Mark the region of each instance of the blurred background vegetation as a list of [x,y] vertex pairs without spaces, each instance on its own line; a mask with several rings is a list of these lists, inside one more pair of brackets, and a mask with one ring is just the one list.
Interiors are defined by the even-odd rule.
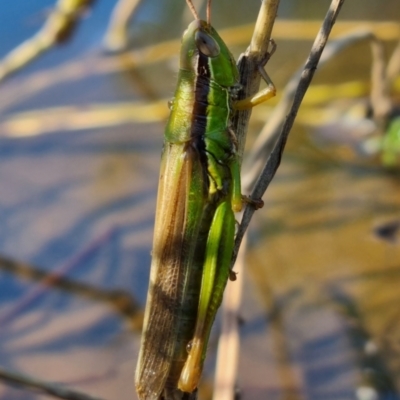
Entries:
[[[164,125],[168,112],[167,102],[175,87],[180,36],[191,19],[183,0],[142,0],[128,24],[126,41],[110,36],[110,20],[117,1],[98,0],[78,10],[75,29],[58,36],[54,48],[45,34],[34,44],[43,54],[0,82],[0,352],[1,367],[68,385],[107,399],[134,399],[133,374],[139,344],[141,319],[147,288],[158,172]],[[396,399],[400,397],[400,293],[400,232],[399,124],[395,118],[400,92],[399,76],[394,76],[386,93],[391,109],[383,124],[371,119],[371,42],[362,39],[344,49],[317,72],[290,139],[280,169],[251,228],[245,276],[245,292],[242,306],[241,353],[238,382],[243,399]],[[251,147],[292,74],[303,64],[330,2],[323,0],[282,0],[273,36],[279,47],[267,67],[279,93],[276,99],[254,110],[248,143]],[[400,35],[400,8],[397,0],[355,0],[346,2],[332,33],[333,38],[366,28],[382,39],[387,61],[396,49]],[[0,78],[10,66],[9,54],[41,29],[49,18],[55,18],[56,4],[51,0],[16,0],[2,4],[0,19]],[[237,56],[247,47],[260,1],[213,0],[212,23]],[[210,399],[218,323],[211,341],[200,398]],[[0,398],[29,400],[49,398],[0,383]],[[58,20],[51,20],[46,32],[53,32]]]

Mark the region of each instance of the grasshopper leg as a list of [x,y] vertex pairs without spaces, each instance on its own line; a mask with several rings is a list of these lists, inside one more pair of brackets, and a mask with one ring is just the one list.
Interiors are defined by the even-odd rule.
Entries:
[[252,199],[250,196],[242,195],[242,201],[245,203],[249,204],[256,210],[263,208],[264,204],[264,201],[261,199]]
[[271,50],[267,52],[265,56],[258,66],[258,70],[261,76],[268,86],[264,89],[242,100],[238,100],[234,105],[235,110],[247,110],[268,100],[276,95],[276,89],[271,79],[264,68],[266,64],[276,49],[276,43],[272,38],[270,42],[272,46]]
[[224,291],[230,272],[230,265],[234,242],[235,220],[230,201],[223,201],[217,208],[213,218],[207,242],[197,317],[195,330],[193,340],[189,343],[188,348],[189,354],[181,373],[178,388],[185,392],[193,392],[197,386],[200,378],[206,351],[209,336],[216,313],[221,303]]

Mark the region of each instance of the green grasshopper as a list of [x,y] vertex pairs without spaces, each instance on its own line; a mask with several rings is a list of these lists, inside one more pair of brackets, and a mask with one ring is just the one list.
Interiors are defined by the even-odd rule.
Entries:
[[135,378],[137,392],[140,400],[171,399],[181,398],[183,392],[192,393],[197,387],[201,374],[211,328],[222,299],[229,275],[235,235],[235,213],[242,209],[240,175],[240,165],[235,134],[231,128],[231,121],[235,110],[249,108],[274,96],[275,88],[269,79],[268,87],[250,98],[238,101],[237,96],[240,89],[238,70],[234,59],[227,47],[210,23],[210,0],[207,5],[207,22],[200,20],[191,0],[186,0],[195,18],[183,35],[177,89],[170,105],[171,111],[165,132],[159,183],[149,288],[144,320],[142,340]]

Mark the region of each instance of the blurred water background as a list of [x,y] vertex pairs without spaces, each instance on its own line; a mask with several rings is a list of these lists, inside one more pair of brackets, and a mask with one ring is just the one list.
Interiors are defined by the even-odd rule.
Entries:
[[[168,111],[166,102],[174,90],[180,34],[190,20],[183,0],[143,0],[129,27],[129,50],[115,55],[105,51],[102,44],[115,1],[97,0],[68,42],[49,51],[0,84],[0,356],[0,366],[50,381],[60,382],[104,399],[134,400],[133,374],[139,345],[141,317],[146,296],[158,174],[164,124]],[[400,391],[400,250],[397,223],[400,219],[400,184],[398,171],[387,171],[376,160],[358,154],[348,137],[335,127],[328,141],[312,120],[334,105],[327,101],[317,107],[309,106],[302,118],[308,122],[295,125],[280,168],[251,227],[244,283],[242,343],[238,381],[243,400],[284,399],[398,399]],[[54,5],[52,0],[2,2],[0,18],[0,58],[38,31]],[[212,21],[237,56],[246,48],[250,35],[237,38],[233,33],[256,20],[259,1],[214,0]],[[355,80],[369,82],[371,59],[368,42],[349,48],[316,74],[316,82],[335,94],[335,85]],[[284,31],[276,39],[278,48],[267,68],[280,92],[293,72],[304,63],[313,36],[292,38]],[[338,22],[351,22],[348,32],[367,21],[382,22],[389,32],[400,19],[398,0],[356,0],[346,2]],[[278,21],[299,21],[307,31],[324,17],[329,1],[281,0]],[[218,322],[210,344],[200,399],[210,399]],[[48,397],[0,383],[0,400],[40,400]],[[272,105],[256,110],[249,138],[250,146]],[[385,46],[389,54],[394,47],[396,33],[386,33]]]

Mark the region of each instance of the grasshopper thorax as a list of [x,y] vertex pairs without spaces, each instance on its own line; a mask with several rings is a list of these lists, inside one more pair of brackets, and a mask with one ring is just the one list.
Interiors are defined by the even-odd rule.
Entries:
[[205,21],[196,19],[189,25],[182,38],[182,44],[180,60],[180,66],[181,70],[191,71],[196,75],[201,75],[210,80],[224,87],[231,87],[238,83],[239,76],[235,61],[232,55],[226,45],[213,27]]

